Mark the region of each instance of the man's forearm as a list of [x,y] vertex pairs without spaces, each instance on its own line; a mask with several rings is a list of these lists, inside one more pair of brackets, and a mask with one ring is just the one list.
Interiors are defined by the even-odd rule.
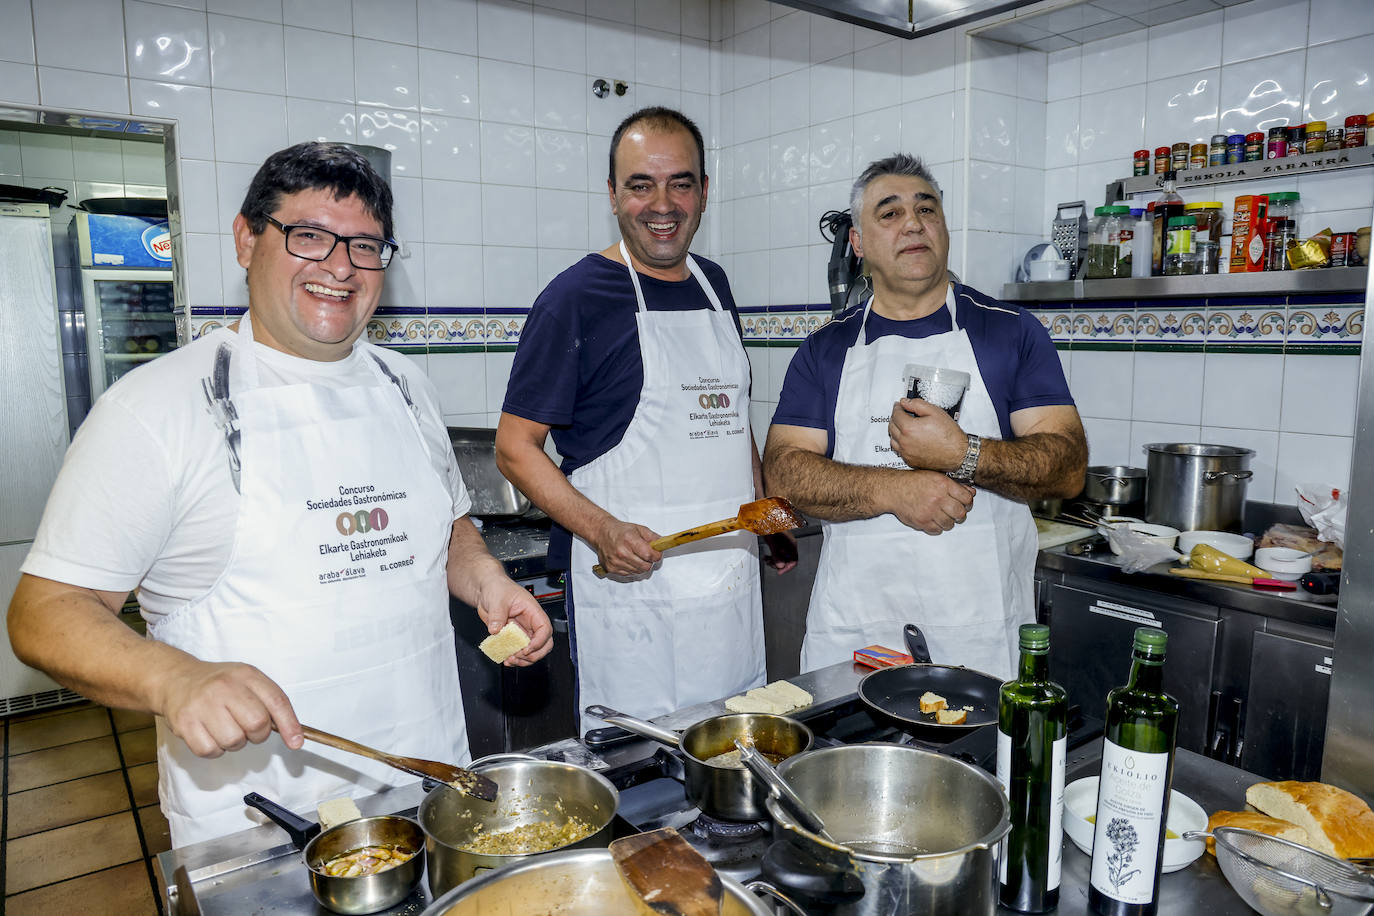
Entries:
[[974,478],[975,485],[1014,499],[1069,498],[1077,495],[1082,489],[1087,456],[1086,442],[1082,437],[1058,432],[1028,434],[1010,441],[983,439],[978,465]]
[[507,578],[503,565],[491,555],[480,533],[469,519],[462,518],[455,521],[451,535],[446,568],[447,580],[450,593],[461,600],[475,607],[479,604],[483,587],[495,577]]
[[765,451],[763,468],[771,494],[785,497],[797,508],[811,516],[828,521],[846,521],[871,518],[889,511],[882,497],[885,487],[900,485],[896,476],[909,472],[896,469],[869,467],[845,464],[804,449],[783,447]]
[[502,474],[527,496],[534,504],[567,530],[589,542],[594,541],[597,529],[612,516],[577,490],[543,450],[523,443],[499,448],[496,462]]

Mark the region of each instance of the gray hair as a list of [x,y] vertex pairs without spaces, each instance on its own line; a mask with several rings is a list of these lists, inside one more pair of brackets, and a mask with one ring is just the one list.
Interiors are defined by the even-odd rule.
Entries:
[[928,167],[921,158],[902,153],[897,153],[889,157],[871,162],[863,171],[854,183],[851,190],[850,205],[851,218],[855,229],[859,230],[860,221],[859,216],[864,192],[869,184],[881,176],[896,175],[920,178],[930,185],[937,196],[943,199],[942,191]]

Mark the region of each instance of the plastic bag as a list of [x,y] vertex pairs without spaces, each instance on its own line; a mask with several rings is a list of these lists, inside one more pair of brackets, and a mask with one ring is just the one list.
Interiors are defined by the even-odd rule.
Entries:
[[1318,532],[1318,539],[1324,542],[1334,543],[1343,550],[1347,510],[1347,497],[1345,492],[1338,488],[1319,484],[1300,484],[1295,488],[1297,493],[1297,506],[1303,519]]
[[1127,525],[1114,525],[1112,526],[1101,526],[1097,529],[1108,541],[1114,553],[1119,554],[1122,571],[1129,573],[1135,573],[1152,567],[1160,563],[1177,561],[1183,558],[1181,554],[1173,548],[1159,543],[1137,532],[1131,531]]

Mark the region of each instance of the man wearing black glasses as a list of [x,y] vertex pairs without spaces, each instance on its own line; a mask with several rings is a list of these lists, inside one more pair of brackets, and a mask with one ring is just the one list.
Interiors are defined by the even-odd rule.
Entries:
[[[361,796],[413,778],[354,756],[303,741],[301,721],[397,754],[462,763],[469,758],[448,610],[450,592],[477,608],[493,633],[512,620],[532,639],[506,664],[527,665],[548,652],[552,627],[532,597],[508,579],[466,516],[469,500],[453,457],[433,387],[408,359],[361,341],[394,251],[391,190],[365,159],[342,145],[306,143],[273,154],[256,174],[233,228],[237,259],[246,271],[250,306],[242,319],[125,376],[100,398],[73,441],[10,608],[9,629],[16,655],[95,702],[157,714],[159,793],[176,847],[253,826],[241,799],[252,790],[303,811],[339,794]],[[135,587],[151,639],[140,638],[115,615]]]

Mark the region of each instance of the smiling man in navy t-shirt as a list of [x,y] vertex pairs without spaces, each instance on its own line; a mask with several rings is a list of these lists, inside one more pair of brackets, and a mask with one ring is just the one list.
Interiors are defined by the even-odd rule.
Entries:
[[[1033,620],[1033,575],[1037,534],[1025,500],[1076,495],[1082,487],[1087,453],[1084,433],[1051,341],[1035,317],[948,278],[949,238],[940,191],[921,160],[899,154],[870,164],[853,186],[851,242],[872,275],[875,296],[815,332],[802,344],[789,367],[764,454],[770,491],[826,522],[823,550],[811,600],[802,657],[803,671],[842,661],[867,644],[902,646],[902,625],[915,622],[924,630],[934,660],[1007,677],[1014,671],[1019,624]],[[945,381],[932,381],[931,369],[947,370],[968,381],[961,395]],[[913,383],[928,399],[906,397]]]

